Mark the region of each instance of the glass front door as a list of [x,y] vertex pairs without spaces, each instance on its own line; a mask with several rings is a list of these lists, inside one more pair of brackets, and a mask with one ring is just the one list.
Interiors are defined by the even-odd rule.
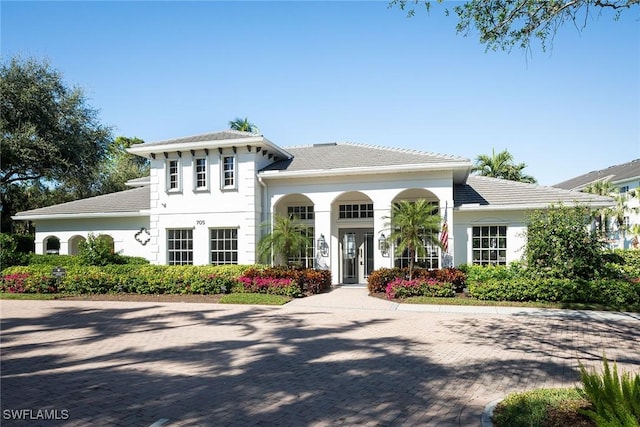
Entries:
[[366,279],[373,269],[374,243],[373,234],[373,230],[369,229],[349,229],[340,231],[341,251],[341,267],[342,283],[349,284],[366,283]]

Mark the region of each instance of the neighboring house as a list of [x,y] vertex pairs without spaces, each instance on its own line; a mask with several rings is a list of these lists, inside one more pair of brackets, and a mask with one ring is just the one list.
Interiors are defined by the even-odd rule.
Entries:
[[469,159],[430,153],[349,143],[333,143],[284,148],[278,146],[261,135],[230,130],[133,146],[128,151],[151,160],[150,177],[131,181],[137,188],[121,192],[18,213],[13,219],[32,221],[36,229],[36,252],[74,254],[80,242],[91,233],[111,236],[115,250],[128,255],[143,256],[156,264],[251,264],[257,262],[256,247],[265,230],[263,226],[275,214],[296,216],[307,225],[314,245],[290,261],[331,270],[334,283],[363,283],[373,269],[408,264],[407,254],[394,255],[392,243],[389,252],[384,238],[390,234],[384,227],[394,202],[424,198],[432,202],[448,225],[447,255],[438,247],[431,247],[426,257],[418,260],[420,265],[432,267],[470,263],[503,264],[521,258],[524,243],[525,217],[532,209],[546,209],[552,204],[589,204],[595,207],[612,206],[612,199],[579,192],[470,175],[472,163]]
[[562,182],[554,186],[558,188],[575,191],[581,191],[591,184],[600,181],[608,181],[618,191],[619,195],[623,197],[622,201],[627,208],[624,217],[624,221],[625,227],[615,229],[611,237],[613,246],[626,249],[631,247],[634,234],[628,231],[635,225],[640,225],[640,159],[636,159],[629,162],[613,166],[600,170],[590,172]]

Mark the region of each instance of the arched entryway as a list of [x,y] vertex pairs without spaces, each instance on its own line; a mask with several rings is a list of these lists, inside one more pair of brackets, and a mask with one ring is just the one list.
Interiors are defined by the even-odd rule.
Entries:
[[44,239],[43,244],[44,254],[49,254],[51,255],[60,253],[60,240],[58,237],[54,236],[49,236]]
[[337,232],[339,251],[339,268],[340,282],[346,284],[366,283],[368,277],[374,268],[374,252],[375,248],[374,227],[374,205],[372,199],[362,192],[353,191],[344,193],[337,197],[332,204],[333,223],[337,225]]
[[[314,203],[307,197],[301,194],[290,194],[281,198],[274,206],[274,214],[281,216],[294,218],[305,226],[305,234],[308,238],[309,242],[308,246],[287,259],[285,264],[298,266],[304,268],[314,268],[316,264],[314,235],[315,229],[314,227],[315,221]],[[277,254],[274,254],[274,261],[279,264],[284,264],[285,260],[279,259]],[[272,230],[264,230],[268,233]]]
[[[420,199],[427,200],[433,208],[432,214],[438,215],[440,210],[439,199],[431,192],[425,189],[415,188],[402,191],[393,199],[392,204],[402,200],[413,201]],[[414,266],[425,268],[439,268],[441,263],[441,251],[439,246],[435,245],[424,239],[425,254],[416,257]],[[409,266],[409,254],[407,250],[400,254],[394,252],[394,266],[402,268]],[[391,241],[392,249],[397,246]]]
[[82,236],[78,235],[71,237],[68,242],[69,254],[70,255],[78,255],[79,251],[80,243],[86,241],[86,238]]

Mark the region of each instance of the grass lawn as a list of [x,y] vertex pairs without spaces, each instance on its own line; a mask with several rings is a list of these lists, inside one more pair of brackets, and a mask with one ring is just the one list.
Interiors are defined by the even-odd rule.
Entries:
[[233,293],[224,295],[220,299],[219,303],[234,304],[246,304],[269,305],[282,305],[292,300],[292,298],[279,295],[252,293]]
[[496,406],[493,416],[494,427],[528,427],[532,426],[551,427],[592,427],[596,424],[585,416],[579,413],[579,409],[589,408],[589,404],[574,387],[565,389],[538,389],[521,393],[515,393],[508,396]]

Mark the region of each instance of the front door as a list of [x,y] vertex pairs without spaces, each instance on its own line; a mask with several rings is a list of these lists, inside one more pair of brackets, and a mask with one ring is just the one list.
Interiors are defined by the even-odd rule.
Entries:
[[344,229],[340,231],[341,253],[341,267],[342,283],[349,284],[366,283],[367,277],[373,270],[374,242],[372,229]]

